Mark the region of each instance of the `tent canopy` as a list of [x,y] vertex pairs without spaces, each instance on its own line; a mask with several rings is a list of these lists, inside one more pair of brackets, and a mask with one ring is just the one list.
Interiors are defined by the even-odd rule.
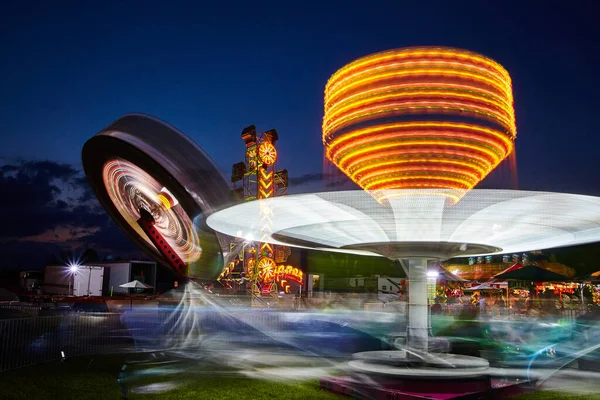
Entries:
[[494,287],[484,283],[473,287],[467,288],[466,288],[462,291],[471,291],[494,290],[504,290],[501,288]]
[[571,279],[566,276],[544,269],[534,265],[529,265],[494,276],[494,279],[501,280],[516,280],[536,282],[547,282],[570,281]]
[[123,284],[119,285],[119,287],[126,288],[139,288],[144,289],[153,288],[153,286],[149,285],[146,284],[137,280],[133,280],[133,281]]
[[594,283],[596,282],[600,282],[600,271],[596,271],[596,272],[579,277],[574,279],[574,281],[583,282],[590,282]]
[[438,274],[438,279],[443,279],[449,281],[462,282],[466,282],[467,280],[459,277],[449,271],[440,264],[436,264],[434,265],[429,267],[428,272],[437,272]]

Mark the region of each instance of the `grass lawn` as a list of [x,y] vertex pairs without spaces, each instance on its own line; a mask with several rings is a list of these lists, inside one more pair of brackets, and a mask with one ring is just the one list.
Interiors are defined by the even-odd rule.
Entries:
[[[104,356],[102,357],[83,357],[59,363],[49,363],[7,372],[0,374],[0,400],[122,400],[122,393],[118,378],[127,387],[127,400],[200,400],[245,399],[251,400],[274,399],[298,400],[302,399],[329,400],[339,400],[348,398],[320,390],[316,379],[298,383],[278,382],[247,378],[234,373],[228,374],[222,371],[217,374],[205,368],[187,367],[179,365],[169,370],[156,364],[151,369],[143,363],[128,363],[127,371],[122,371],[125,356]],[[538,391],[514,397],[518,400],[556,400],[563,399],[586,400],[599,400],[600,395],[570,395],[565,393],[548,391]]]
[[348,399],[346,397],[320,390],[317,381],[309,381],[302,383],[285,383],[273,382],[255,379],[235,377],[226,378],[221,377],[184,382],[183,384],[175,389],[160,393],[152,394],[128,394],[128,400],[140,400],[144,399],[153,400],[193,400],[208,399],[212,400],[239,399],[261,400],[266,399],[281,399],[300,400],[304,399],[317,400],[333,400]]
[[[210,400],[227,399],[308,399],[339,400],[345,398],[325,391],[321,391],[316,380],[299,383],[280,383],[242,377],[235,375],[226,376],[188,370],[182,373],[162,375],[146,375],[144,368],[133,367],[127,369],[128,376],[122,380],[127,388],[127,400],[157,399],[171,400],[178,399]],[[122,391],[118,381],[125,358],[121,356],[103,356],[99,357],[81,357],[60,363],[56,362],[0,373],[0,399],[5,400],[122,400]],[[165,386],[171,389],[164,391]]]
[[69,360],[62,363],[54,362],[5,372],[0,374],[0,399],[5,400],[105,400],[121,400],[121,391],[116,380],[123,362],[123,357],[103,357],[99,363],[100,358],[91,358],[83,357]]

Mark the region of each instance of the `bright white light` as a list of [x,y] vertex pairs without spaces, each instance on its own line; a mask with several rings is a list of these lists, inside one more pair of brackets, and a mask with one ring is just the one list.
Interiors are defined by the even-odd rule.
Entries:
[[[472,255],[519,253],[526,251],[576,245],[600,241],[600,197],[546,192],[474,189],[468,192],[458,203],[451,205],[435,189],[417,191],[406,190],[401,193],[386,193],[390,203],[384,206],[376,202],[367,191],[341,191],[285,196],[243,203],[211,214],[207,220],[209,226],[219,232],[233,236],[238,231],[251,234],[264,242],[345,252],[361,252],[372,255],[377,253],[358,249],[361,244],[372,243],[384,245],[388,243],[454,243],[467,244],[467,250],[476,244],[496,249]],[[263,201],[272,210],[270,232],[261,232],[260,208]]]
[[248,233],[245,237],[246,240],[250,242],[254,240],[253,237],[252,233]]
[[243,235],[242,231],[240,230],[238,230],[235,235],[237,237],[242,237]]
[[438,276],[440,274],[436,271],[429,271],[428,270],[427,275],[430,278],[434,278]]
[[78,271],[79,267],[79,266],[74,264],[69,266],[69,269],[71,273],[76,273]]

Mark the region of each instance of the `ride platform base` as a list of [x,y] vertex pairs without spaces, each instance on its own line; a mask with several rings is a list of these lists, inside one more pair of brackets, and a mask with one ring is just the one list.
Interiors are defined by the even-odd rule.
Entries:
[[324,390],[362,400],[422,400],[426,399],[445,400],[465,400],[498,399],[507,398],[534,390],[535,382],[519,380],[498,380],[486,378],[480,379],[457,379],[447,380],[425,379],[408,379],[384,381],[378,380],[364,379],[347,376],[345,377],[329,377],[320,379],[320,387]]

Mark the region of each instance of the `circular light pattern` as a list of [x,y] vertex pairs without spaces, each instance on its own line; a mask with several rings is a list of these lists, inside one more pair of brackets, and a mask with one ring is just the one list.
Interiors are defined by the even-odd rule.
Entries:
[[[208,217],[207,224],[213,229],[224,234],[259,237],[266,243],[331,251],[382,256],[393,258],[421,257],[420,251],[438,251],[446,254],[435,258],[445,259],[464,255],[509,254],[596,242],[600,241],[600,197],[546,192],[475,189],[467,192],[457,204],[449,204],[437,189],[394,190],[398,195],[389,194],[389,207],[376,202],[371,193],[362,190],[290,195],[239,204],[214,213]],[[271,233],[260,231],[259,209],[266,204],[272,211]],[[402,252],[402,257],[389,255]]]
[[277,267],[276,263],[272,258],[268,257],[264,257],[259,260],[258,265],[258,270],[261,271],[262,277],[263,282],[270,282],[274,280]]
[[502,66],[490,59],[478,54],[463,50],[447,48],[407,48],[378,53],[358,59],[336,72],[326,84],[323,129],[323,141],[327,158],[363,189],[373,191],[373,195],[380,201],[386,198],[381,191],[387,189],[414,189],[431,188],[444,189],[444,195],[456,201],[468,190],[472,188],[513,151],[516,131],[510,75]]
[[277,156],[277,152],[274,145],[268,142],[263,142],[259,147],[258,152],[261,160],[263,164],[268,165],[272,165],[275,163]]
[[[230,185],[214,161],[191,139],[173,126],[155,117],[142,114],[128,114],[119,118],[100,131],[85,143],[82,150],[82,164],[87,179],[96,197],[108,214],[132,241],[157,262],[171,268],[179,276],[201,279],[216,279],[223,270],[223,250],[216,234],[205,225],[205,217],[230,202]],[[171,257],[153,244],[155,237],[150,239],[143,233],[137,222],[139,208],[141,204],[154,211],[155,224],[151,229],[157,229],[165,236],[171,247],[185,264],[185,268],[174,264]],[[145,222],[143,232],[150,231]]]
[[194,229],[192,221],[171,193],[151,176],[133,163],[120,159],[114,159],[105,163],[103,170],[103,181],[108,194],[117,210],[136,233],[147,241],[150,246],[154,247],[137,222],[140,217],[140,209],[144,209],[150,212],[155,221],[155,227],[184,262],[188,263],[198,260],[202,253],[198,236]]

